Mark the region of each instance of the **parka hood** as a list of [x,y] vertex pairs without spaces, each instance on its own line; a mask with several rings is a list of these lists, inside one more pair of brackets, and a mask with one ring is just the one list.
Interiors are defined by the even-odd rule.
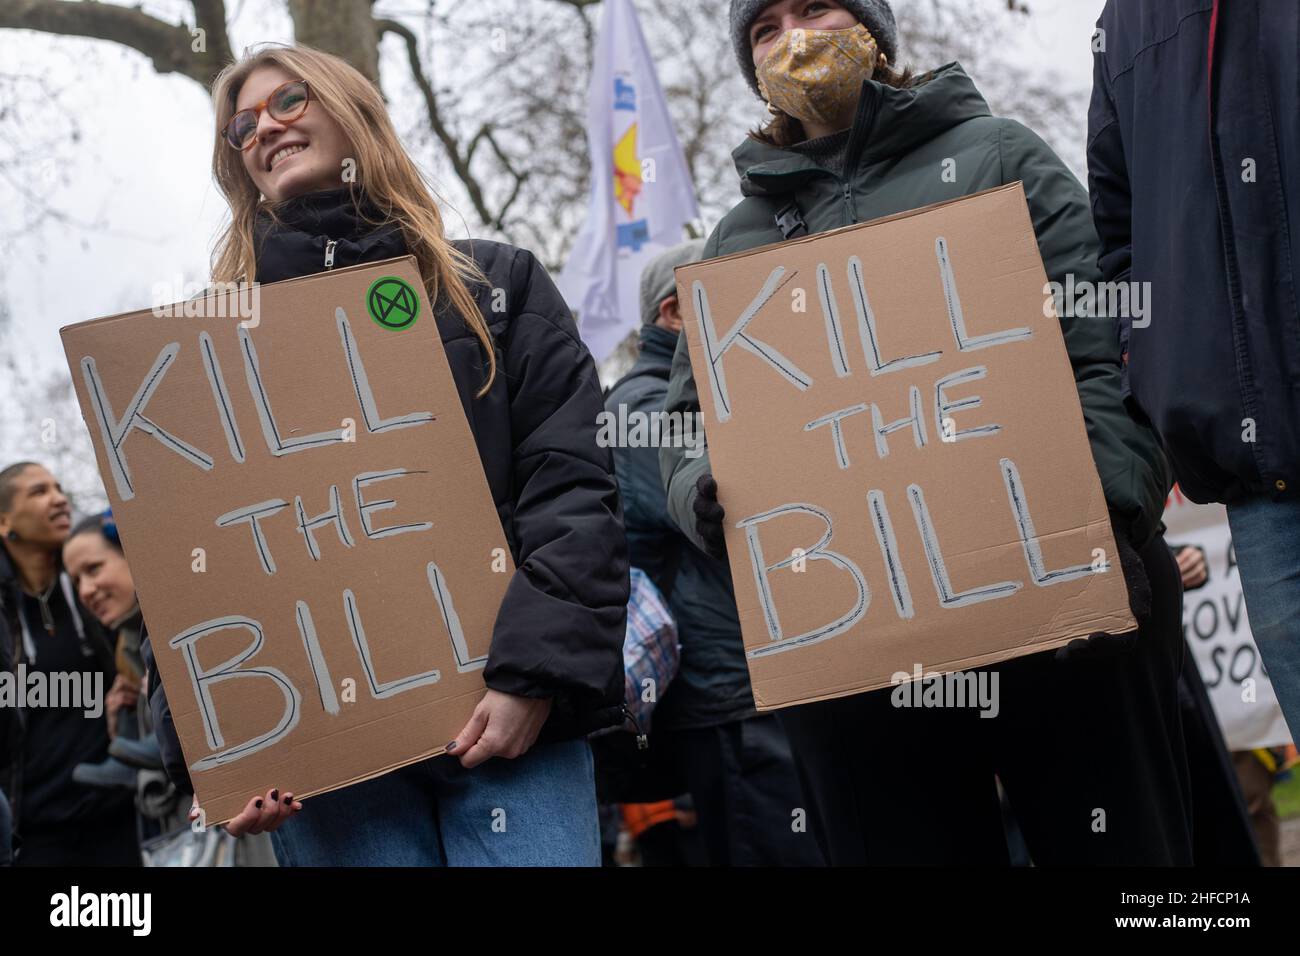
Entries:
[[[896,89],[872,80],[864,81],[862,96],[850,139],[850,154],[859,142],[857,163],[868,163],[905,153],[966,120],[991,114],[988,104],[960,65],[954,62],[937,68],[910,89]],[[742,193],[747,196],[760,196],[775,192],[787,192],[802,173],[815,174],[820,168],[812,159],[792,150],[773,147],[748,137],[732,154],[741,182]]]

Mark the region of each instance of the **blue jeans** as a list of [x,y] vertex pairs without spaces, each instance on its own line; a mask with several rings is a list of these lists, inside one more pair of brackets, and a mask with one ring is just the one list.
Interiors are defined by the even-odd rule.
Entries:
[[1277,501],[1267,498],[1253,498],[1227,507],[1229,522],[1252,634],[1293,737],[1300,741],[1300,501]]
[[601,862],[593,758],[585,739],[538,746],[515,760],[494,758],[468,771],[455,759],[444,755],[402,768],[379,777],[305,800],[303,809],[271,835],[280,866],[599,866]]

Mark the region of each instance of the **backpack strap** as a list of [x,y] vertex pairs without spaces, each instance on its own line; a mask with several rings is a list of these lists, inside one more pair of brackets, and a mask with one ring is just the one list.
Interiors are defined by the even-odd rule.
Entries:
[[807,235],[808,228],[801,211],[795,201],[791,200],[777,211],[775,218],[775,222],[782,235],[783,240],[787,240],[802,232]]

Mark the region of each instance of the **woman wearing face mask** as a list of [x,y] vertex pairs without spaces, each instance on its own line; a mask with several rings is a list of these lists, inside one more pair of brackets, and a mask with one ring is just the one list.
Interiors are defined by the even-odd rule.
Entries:
[[[620,721],[623,680],[621,652],[629,584],[625,541],[611,455],[595,442],[602,397],[594,362],[578,338],[570,313],[540,264],[525,250],[487,241],[451,242],[422,176],[398,140],[378,89],[343,60],[305,47],[269,47],[224,69],[213,85],[216,124],[214,175],[231,208],[232,220],[216,249],[213,280],[271,282],[409,254],[416,258],[516,567],[497,619],[484,675],[488,690],[463,730],[442,755],[301,803],[278,786],[251,797],[244,811],[226,826],[233,833],[273,831],[277,856],[283,865],[600,865],[592,759],[584,734]],[[174,778],[186,773],[160,682],[150,696]],[[496,807],[511,821],[506,833],[491,832]]]
[[[1062,327],[1140,632],[1135,639],[1096,635],[1056,654],[1033,655],[1000,665],[1000,715],[984,721],[975,710],[904,710],[892,707],[888,690],[781,710],[827,860],[836,863],[1004,862],[1007,858],[994,775],[1003,780],[1036,863],[1188,863],[1190,856],[1176,683],[1181,651],[1178,576],[1160,535],[1160,517],[1169,483],[1167,467],[1152,431],[1129,416],[1122,398],[1118,338],[1111,320],[1062,319]],[[745,199],[723,218],[706,244],[705,259],[882,217],[1022,180],[1049,279],[1098,281],[1097,244],[1085,191],[1044,141],[1019,123],[993,116],[974,84],[956,63],[917,77],[894,69],[898,54],[895,20],[887,0],[731,0],[730,21],[736,56],[752,89],[767,101],[772,118],[733,152]],[[670,514],[700,548],[724,560],[723,509],[707,454],[687,459],[668,437],[661,450]],[[690,413],[700,408],[684,336],[675,356],[665,411]]]

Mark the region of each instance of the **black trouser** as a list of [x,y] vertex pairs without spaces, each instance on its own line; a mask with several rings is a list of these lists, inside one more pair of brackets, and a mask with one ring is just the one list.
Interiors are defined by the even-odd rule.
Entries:
[[1226,748],[1223,735],[1192,653],[1187,649],[1180,681],[1180,698],[1190,780],[1193,859],[1197,866],[1261,866],[1260,854],[1236,771]]
[[754,865],[821,866],[824,860],[807,820],[807,802],[803,796],[785,732],[774,714],[763,714],[712,727],[670,731],[661,733],[692,798],[711,866],[750,866]]
[[6,795],[0,790],[0,866],[12,866],[12,818],[10,806]]
[[1181,588],[1177,567],[1160,537],[1141,553],[1153,591],[1152,617],[1129,654],[1061,663],[1048,651],[984,669],[999,674],[998,716],[983,719],[976,708],[896,709],[889,689],[781,710],[805,791],[815,809],[814,825],[827,859],[834,864],[1007,864],[1008,856],[994,777],[1001,779],[1035,865],[1118,864],[1186,865],[1191,862],[1187,771],[1176,686],[1182,658]]
[[669,867],[706,866],[707,862],[698,832],[685,829],[676,821],[668,821],[654,825],[640,834],[636,841],[641,854],[642,867]]
[[142,865],[134,804],[127,805],[101,817],[80,823],[63,825],[50,830],[24,833],[15,862],[15,866],[60,866],[133,867]]

